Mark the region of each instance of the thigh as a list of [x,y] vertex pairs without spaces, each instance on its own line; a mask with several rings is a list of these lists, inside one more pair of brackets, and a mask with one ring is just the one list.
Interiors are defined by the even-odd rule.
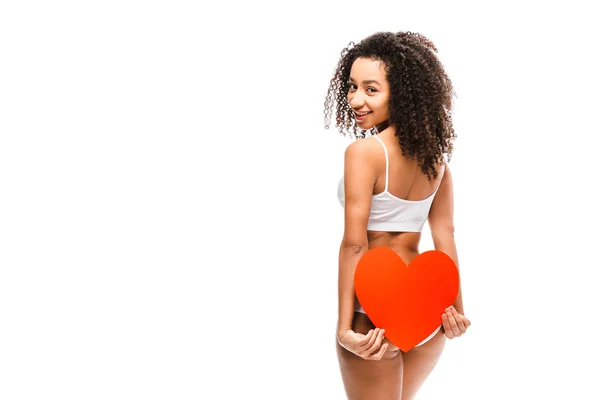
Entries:
[[[403,369],[403,361],[402,354],[399,350],[395,350],[391,344],[381,360],[366,360],[348,351],[339,345],[336,340],[337,354],[344,387],[349,400],[400,400],[402,391]],[[365,314],[356,313],[354,320],[353,328],[355,332],[366,334],[371,329],[372,325]]]
[[417,392],[431,372],[437,363],[445,346],[446,337],[441,329],[433,338],[420,346],[414,348],[407,353],[402,353],[403,359],[403,381],[402,400],[410,400],[414,398]]

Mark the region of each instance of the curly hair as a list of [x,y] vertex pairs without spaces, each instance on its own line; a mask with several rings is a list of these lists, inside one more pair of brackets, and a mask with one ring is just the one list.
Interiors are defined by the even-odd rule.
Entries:
[[[357,126],[353,110],[347,98],[350,85],[348,81],[352,65],[357,58],[368,58],[383,62],[385,72],[390,88],[389,105],[389,125],[394,127],[403,155],[417,160],[424,174],[435,179],[438,174],[434,167],[438,163],[443,161],[443,154],[447,154],[450,162],[453,149],[452,141],[456,138],[451,118],[453,90],[452,84],[436,54],[438,50],[431,41],[419,33],[407,32],[378,32],[364,39],[357,44],[353,42],[343,49],[328,90],[325,101],[325,130],[329,128],[333,108],[336,108],[336,127],[342,135],[356,138],[364,138],[367,131],[361,129]],[[371,128],[371,135],[377,131]]]

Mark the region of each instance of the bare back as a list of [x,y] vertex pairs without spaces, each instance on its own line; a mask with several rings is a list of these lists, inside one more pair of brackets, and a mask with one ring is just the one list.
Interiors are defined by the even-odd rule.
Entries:
[[[394,196],[405,200],[414,201],[423,200],[435,192],[443,176],[440,172],[444,170],[441,164],[435,167],[439,177],[431,180],[421,171],[417,161],[402,155],[400,145],[391,131],[384,131],[378,135],[384,142],[388,152],[389,164],[388,192]],[[421,236],[421,232],[384,232],[367,230],[369,249],[383,246],[388,247],[398,253],[405,262],[409,262],[418,255],[418,249]],[[376,149],[377,153],[376,159],[378,176],[373,192],[374,195],[381,193],[385,190],[385,155],[379,144]]]

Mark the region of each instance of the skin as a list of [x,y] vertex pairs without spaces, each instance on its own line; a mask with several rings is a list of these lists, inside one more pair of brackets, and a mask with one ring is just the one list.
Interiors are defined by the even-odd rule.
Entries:
[[[373,137],[353,142],[346,150],[344,171],[345,183],[345,222],[344,235],[340,248],[340,295],[338,329],[336,348],[343,381],[348,398],[355,400],[399,399],[404,400],[412,399],[437,363],[445,345],[446,338],[452,339],[465,333],[470,323],[463,313],[461,290],[455,304],[440,317],[443,327],[430,341],[404,353],[385,338],[385,332],[375,327],[365,314],[354,312],[353,274],[358,261],[367,250],[383,246],[391,248],[408,264],[419,255],[420,232],[392,232],[370,231],[366,229],[370,211],[372,195],[383,192],[385,187],[385,155],[380,143]],[[388,189],[392,195],[408,200],[422,200],[429,196],[439,187],[428,216],[435,248],[449,255],[458,267],[458,261],[453,232],[453,192],[451,172],[447,163],[437,166],[439,174],[438,179],[429,181],[421,171],[416,161],[405,158],[402,154],[393,126],[377,134],[387,147],[390,159]],[[359,57],[351,68],[348,101],[356,112],[371,112],[363,119],[356,119],[360,128],[367,129],[388,119],[388,104],[390,89],[386,78],[383,62]]]

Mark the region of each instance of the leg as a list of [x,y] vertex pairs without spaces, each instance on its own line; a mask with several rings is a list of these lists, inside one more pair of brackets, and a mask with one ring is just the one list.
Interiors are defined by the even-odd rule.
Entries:
[[420,346],[412,349],[407,353],[402,353],[404,363],[403,376],[403,384],[401,400],[412,400],[437,363],[445,346],[446,338],[444,333],[440,330],[433,338]]
[[[402,352],[390,343],[388,349],[380,361],[365,360],[341,347],[336,339],[336,345],[341,374],[348,400],[400,400],[402,392],[403,366]],[[355,332],[366,334],[369,330],[375,328],[365,314],[355,313],[353,328]]]

